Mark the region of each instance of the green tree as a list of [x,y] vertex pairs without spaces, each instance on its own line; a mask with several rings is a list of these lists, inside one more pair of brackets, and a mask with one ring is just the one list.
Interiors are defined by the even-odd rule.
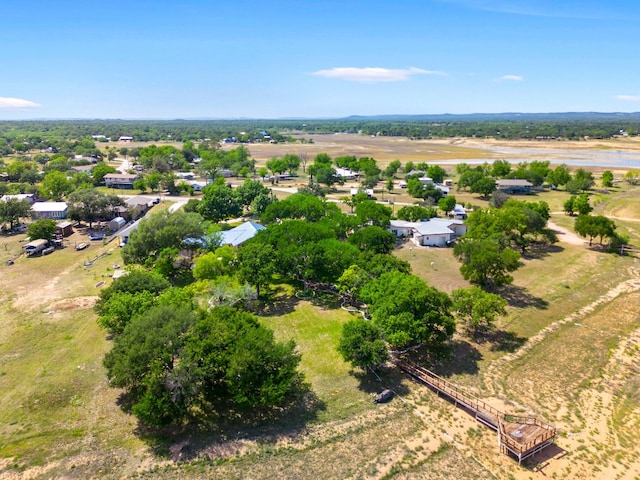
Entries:
[[266,161],[266,167],[271,171],[273,175],[285,173],[288,169],[288,165],[287,161],[281,158],[274,157]]
[[193,271],[194,277],[198,280],[209,279],[213,279],[220,276],[230,274],[232,265],[236,258],[235,252],[234,248],[229,245],[218,247],[214,252],[209,252],[196,259]]
[[369,251],[374,253],[385,254],[391,253],[395,245],[396,237],[392,232],[372,224],[356,231],[348,237],[348,242],[353,245],[357,246],[362,251]]
[[495,180],[489,177],[484,177],[474,182],[474,184],[470,186],[470,193],[479,193],[482,197],[486,199],[490,197],[491,195],[497,188]]
[[54,237],[56,228],[56,222],[51,219],[39,219],[32,223],[27,227],[27,234],[31,240],[40,239],[50,240]]
[[344,360],[354,366],[362,368],[363,370],[381,365],[388,360],[388,354],[386,344],[382,338],[382,334],[379,328],[371,322],[360,319],[355,319],[349,321],[343,325],[338,350]]
[[426,173],[428,177],[432,179],[434,183],[442,183],[446,177],[447,173],[445,169],[438,165],[432,165],[427,168]]
[[50,171],[45,176],[40,186],[40,192],[43,197],[53,200],[61,200],[65,195],[69,194],[72,190],[71,184],[67,178],[66,174],[58,171]]
[[15,198],[8,198],[4,200],[0,200],[0,223],[9,223],[9,229],[12,230],[15,224],[19,223],[20,219],[29,215],[30,209],[30,205],[28,201]]
[[428,285],[418,277],[395,271],[384,273],[378,278],[369,282],[361,289],[360,298],[369,305],[373,323],[380,328],[386,340],[393,346],[402,348],[421,343],[432,355],[442,353],[444,345],[455,330],[455,322],[451,314],[451,300],[446,294]]
[[104,361],[110,386],[125,389],[132,400],[132,413],[149,425],[166,425],[183,420],[191,407],[198,398],[198,380],[192,366],[181,360],[185,342],[188,338],[186,334],[196,323],[196,315],[187,307],[176,307],[165,305],[153,308],[134,318],[127,325],[121,334],[115,337],[113,348],[105,356]]
[[616,237],[616,226],[614,221],[604,216],[592,216],[587,214],[583,214],[576,217],[574,229],[581,237],[589,237],[589,245],[591,246],[594,238],[599,237],[600,239],[600,244],[602,244],[604,238],[615,239]]
[[370,224],[381,227],[387,227],[390,222],[392,211],[389,207],[375,202],[371,200],[366,200],[359,203],[355,206],[355,212],[361,225]]
[[461,321],[469,332],[476,333],[492,328],[497,317],[506,315],[506,311],[507,301],[498,295],[486,292],[480,288],[472,285],[471,287],[458,289],[452,292],[453,309],[456,313],[457,319]]
[[495,160],[492,165],[491,172],[490,170],[490,175],[495,178],[504,178],[508,176],[511,171],[511,164],[506,160]]
[[262,182],[246,179],[243,184],[237,187],[235,191],[238,199],[243,207],[250,207],[256,198],[262,195],[263,196],[270,197],[270,190],[260,183]]
[[562,164],[556,167],[554,170],[550,171],[547,177],[547,180],[550,184],[558,186],[563,186],[567,184],[571,179],[571,173],[567,165]]
[[172,212],[164,211],[141,220],[137,229],[132,232],[128,243],[121,251],[125,263],[144,263],[150,258],[155,259],[164,248],[182,248],[185,240],[189,238],[202,238],[204,234],[201,215],[194,213],[183,212],[179,211]]
[[68,208],[68,215],[72,220],[89,223],[90,229],[93,222],[111,219],[116,216],[117,208],[124,205],[124,201],[116,195],[108,195],[94,189],[82,189],[74,192],[70,194],[67,200]]
[[126,326],[134,316],[144,313],[154,305],[155,295],[146,290],[135,292],[136,293],[122,292],[112,295],[105,301],[100,303],[98,321],[99,325],[107,330],[113,335],[117,335],[121,334]]
[[198,211],[204,218],[217,222],[227,219],[240,216],[243,212],[242,204],[234,190],[229,186],[223,183],[214,183],[204,188],[204,194],[201,202],[198,207]]
[[612,172],[608,170],[605,170],[602,174],[602,186],[606,188],[609,188],[613,186],[613,181],[614,177]]
[[146,184],[149,189],[153,192],[158,190],[162,177],[163,176],[158,173],[152,173],[143,178],[144,179]]
[[405,206],[399,209],[397,216],[398,219],[407,221],[416,222],[432,218],[437,217],[437,211],[433,208],[427,208],[415,205],[413,206]]
[[105,175],[113,173],[117,173],[117,170],[113,167],[103,162],[98,162],[93,168],[91,172],[94,184],[98,185],[104,183],[104,179]]
[[438,202],[438,207],[443,211],[445,215],[447,215],[454,209],[457,202],[455,196],[452,196],[448,195],[448,196],[441,198]]
[[581,215],[588,215],[593,209],[590,204],[588,194],[584,193],[574,198],[573,207],[574,211]]
[[261,287],[269,285],[276,270],[276,253],[271,245],[250,241],[242,245],[238,250],[238,263],[236,273],[240,282],[247,283],[255,287],[258,298],[260,295]]
[[564,202],[563,207],[563,211],[567,214],[571,216],[575,213],[575,207],[574,205],[576,197],[575,196],[571,196]]
[[514,279],[509,273],[515,271],[520,265],[520,254],[510,249],[502,249],[498,243],[489,239],[478,239],[462,237],[456,244],[454,248],[454,256],[462,263],[460,270],[464,278],[472,283],[486,286],[492,283],[498,286],[511,283]]

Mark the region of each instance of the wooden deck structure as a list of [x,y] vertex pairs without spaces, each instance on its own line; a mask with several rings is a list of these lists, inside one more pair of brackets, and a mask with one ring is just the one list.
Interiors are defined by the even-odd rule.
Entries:
[[502,453],[514,455],[519,463],[554,443],[557,431],[555,427],[540,421],[533,417],[505,414],[430,371],[406,360],[395,359],[394,363],[401,369],[433,390],[444,395],[453,401],[455,405],[464,409],[474,416],[477,421],[497,432],[499,446]]

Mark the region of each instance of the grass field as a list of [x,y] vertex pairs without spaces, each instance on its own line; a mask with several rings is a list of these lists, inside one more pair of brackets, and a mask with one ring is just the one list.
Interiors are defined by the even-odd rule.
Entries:
[[[640,451],[635,440],[640,424],[640,265],[634,257],[620,257],[566,242],[524,258],[513,285],[499,292],[509,300],[508,315],[498,321],[496,335],[476,340],[456,334],[452,359],[431,367],[486,400],[510,412],[535,414],[556,424],[561,430],[556,447],[522,466],[498,452],[496,437],[462,411],[388,367],[380,378],[349,368],[335,351],[341,325],[353,316],[337,307],[331,297],[298,300],[286,286],[274,287],[273,303],[261,310],[260,319],[281,339],[294,338],[302,356],[301,369],[312,390],[306,406],[269,425],[232,425],[216,432],[148,432],[118,407],[118,391],[108,387],[101,359],[111,344],[96,323],[92,306],[102,281],[108,282],[115,264],[122,264],[118,248],[92,243],[88,250],[74,251],[72,242],[85,238],[76,233],[68,247],[43,258],[20,257],[25,235],[0,236],[0,478],[283,478],[389,479],[434,478],[470,479],[483,478],[605,478],[634,479],[640,471]],[[410,262],[415,273],[446,293],[466,285],[450,249],[418,248],[403,243],[394,254]],[[640,198],[637,188],[622,184],[607,194],[594,194],[595,213],[616,217],[616,223],[634,239],[640,240]],[[342,144],[343,152],[371,152],[404,161],[429,152],[405,153],[405,144],[375,143],[375,137],[362,146]],[[558,190],[525,199],[548,201],[553,211],[560,212],[567,194]],[[387,405],[373,405],[372,396],[389,385],[401,395]],[[480,155],[457,150],[466,146],[443,143],[440,154]],[[570,229],[574,219],[557,212],[553,222]],[[457,197],[480,207],[487,204],[471,195],[455,193]],[[403,191],[393,191],[394,203],[413,202]],[[101,253],[108,253],[86,268],[83,264]]]

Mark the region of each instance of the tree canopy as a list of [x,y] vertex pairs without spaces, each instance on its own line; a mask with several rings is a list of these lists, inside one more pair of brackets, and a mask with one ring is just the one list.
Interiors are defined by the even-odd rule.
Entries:
[[281,405],[303,380],[297,369],[300,358],[295,352],[294,342],[276,342],[272,332],[261,326],[251,314],[228,307],[218,307],[208,312],[191,311],[187,306],[180,307],[161,305],[134,317],[121,334],[115,338],[113,348],[105,357],[104,363],[112,386],[126,389],[132,401],[132,412],[145,423],[151,425],[184,424],[194,413],[214,418],[228,411],[245,411],[255,408],[267,409]]
[[181,248],[186,238],[200,238],[204,236],[202,218],[199,214],[177,211],[173,213],[164,211],[141,220],[137,229],[132,232],[128,243],[122,250],[122,257],[125,262],[143,264],[148,258],[155,259],[164,248]]

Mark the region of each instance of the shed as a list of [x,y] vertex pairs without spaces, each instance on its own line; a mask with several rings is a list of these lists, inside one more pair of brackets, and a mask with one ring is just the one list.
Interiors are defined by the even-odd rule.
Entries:
[[66,237],[72,235],[74,231],[73,230],[73,226],[72,222],[66,221],[62,221],[64,222],[57,222],[56,227],[55,234],[59,236]]
[[114,231],[114,232],[119,230],[126,225],[126,221],[122,216],[121,218],[120,216],[113,219],[108,223],[108,227],[110,231]]
[[37,239],[27,243],[24,247],[25,252],[28,256],[32,256],[41,252],[49,245],[49,241],[45,239]]

